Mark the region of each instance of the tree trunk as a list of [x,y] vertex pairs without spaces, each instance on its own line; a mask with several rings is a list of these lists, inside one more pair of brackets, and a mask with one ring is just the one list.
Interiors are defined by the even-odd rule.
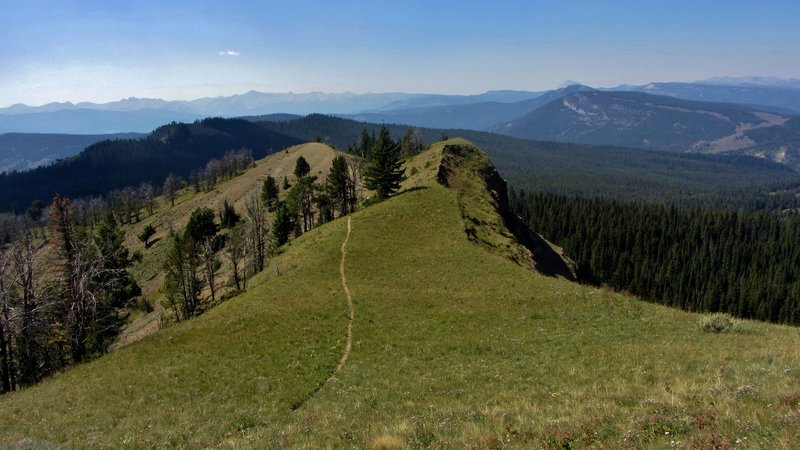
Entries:
[[2,386],[0,392],[5,393],[11,391],[11,379],[9,359],[9,350],[6,335],[4,318],[0,318],[0,377]]

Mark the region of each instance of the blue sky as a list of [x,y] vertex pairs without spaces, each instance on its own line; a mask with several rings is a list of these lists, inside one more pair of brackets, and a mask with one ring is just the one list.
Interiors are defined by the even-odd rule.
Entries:
[[800,1],[589,1],[476,1],[264,1],[4,0],[0,14],[0,107],[19,102],[36,105],[54,101],[109,101],[133,96],[184,99],[242,93],[252,89],[273,92],[397,92],[477,93],[493,89],[541,90],[555,87],[569,79],[596,86],[655,81],[692,81],[717,76],[759,75],[800,78]]

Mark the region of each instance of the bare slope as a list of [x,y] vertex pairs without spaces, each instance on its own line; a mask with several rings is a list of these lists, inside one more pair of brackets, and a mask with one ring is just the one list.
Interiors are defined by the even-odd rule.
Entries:
[[[427,154],[411,163],[420,166],[409,181],[415,188],[353,214],[344,264],[341,251],[347,235],[347,220],[337,220],[313,230],[287,246],[276,261],[282,275],[264,274],[246,294],[229,301],[198,318],[170,328],[100,360],[74,368],[35,387],[0,398],[0,442],[16,442],[22,438],[66,444],[76,448],[143,447],[315,448],[496,447],[519,448],[565,447],[642,448],[734,446],[738,442],[757,448],[790,448],[798,442],[800,425],[800,332],[793,328],[747,322],[739,334],[710,334],[699,331],[697,315],[642,302],[634,298],[541,275],[469,240],[458,192],[423,174],[438,173],[437,154]],[[341,279],[341,266],[353,301],[352,347],[346,365],[326,384],[345,348],[349,313]]]

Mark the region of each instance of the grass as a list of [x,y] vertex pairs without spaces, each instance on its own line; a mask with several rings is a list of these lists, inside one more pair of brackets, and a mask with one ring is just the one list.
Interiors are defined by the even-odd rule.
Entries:
[[[130,270],[141,286],[143,293],[156,307],[152,313],[134,315],[123,332],[115,347],[123,347],[157,331],[164,320],[171,321],[171,314],[159,305],[163,296],[160,289],[163,284],[163,263],[169,249],[169,235],[171,230],[181,230],[187,223],[192,211],[200,207],[208,207],[215,211],[221,210],[224,201],[229,201],[240,215],[244,216],[246,201],[251,192],[260,195],[264,179],[269,175],[275,177],[280,187],[284,176],[294,182],[293,170],[298,157],[303,156],[312,168],[311,175],[324,179],[330,169],[332,160],[339,152],[323,144],[309,143],[288,148],[256,162],[256,166],[243,174],[222,182],[213,191],[196,193],[189,187],[181,191],[173,207],[162,196],[157,200],[158,206],[152,215],[143,217],[140,222],[125,227],[126,235],[125,245],[132,251],[140,251],[144,257],[142,261]],[[151,245],[148,249],[137,237],[148,224],[154,226],[158,232],[150,239]],[[218,279],[225,281],[230,277],[224,269]]]
[[340,219],[309,232],[286,247],[277,260],[281,274],[265,273],[250,291],[186,323],[179,324],[95,362],[76,367],[35,387],[0,398],[0,443],[27,438],[78,447],[369,448],[561,448],[592,447],[621,448],[708,447],[795,448],[800,440],[800,331],[794,328],[743,321],[741,333],[704,333],[697,324],[700,316],[639,301],[633,297],[541,276],[467,239],[456,191],[418,178],[414,189],[353,214],[345,267],[355,306],[354,341],[348,362],[337,376],[309,397],[325,381],[341,355],[348,316],[338,273],[340,250],[347,224]]

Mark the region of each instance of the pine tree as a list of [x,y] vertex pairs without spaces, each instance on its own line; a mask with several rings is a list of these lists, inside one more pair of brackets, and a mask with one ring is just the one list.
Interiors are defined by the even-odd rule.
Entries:
[[295,165],[294,174],[297,179],[300,179],[307,176],[310,172],[310,166],[306,160],[303,156],[299,156],[297,160]]
[[235,207],[226,200],[224,200],[223,207],[222,211],[220,211],[220,223],[223,228],[231,228],[237,224],[241,218],[237,212],[236,214]]
[[353,203],[351,197],[352,190],[351,185],[353,182],[350,177],[350,172],[346,158],[343,156],[338,156],[333,159],[331,168],[326,180],[326,185],[328,194],[333,202],[340,216],[347,215],[350,211],[350,205]]
[[292,216],[285,202],[279,202],[277,206],[274,220],[272,226],[273,235],[276,247],[278,247],[284,244],[288,241],[291,232],[294,227],[294,221],[292,220]]
[[383,199],[387,198],[400,189],[401,183],[405,178],[400,151],[400,145],[396,142],[392,140],[388,129],[384,126],[382,126],[370,152],[370,158],[365,169],[364,174],[365,183],[368,188],[376,191],[378,198]]
[[274,177],[268,175],[264,182],[262,187],[261,198],[268,210],[268,211],[273,212],[276,204],[278,200],[279,190],[278,184]]

